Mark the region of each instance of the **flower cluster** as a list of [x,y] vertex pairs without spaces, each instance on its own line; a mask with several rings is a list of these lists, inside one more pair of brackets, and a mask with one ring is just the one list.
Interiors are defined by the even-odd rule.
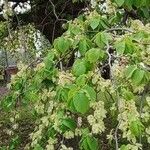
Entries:
[[130,126],[132,123],[133,122],[139,120],[140,115],[139,114],[137,110],[137,108],[134,101],[125,101],[124,99],[120,99],[119,104],[119,112],[120,112],[118,116],[118,120],[120,124],[119,123],[119,128],[123,133],[122,137],[125,138],[127,138],[127,140],[133,142],[135,145],[136,141],[136,138],[134,134],[132,134],[130,127]]
[[50,138],[49,139],[47,142],[49,143],[46,145],[46,150],[55,150],[55,149],[54,145],[57,144],[58,141],[56,139]]
[[104,107],[104,102],[100,101],[98,102],[96,102],[91,104],[91,108],[93,108],[94,112],[94,114],[93,115],[89,115],[87,118],[87,119],[89,123],[92,127],[92,133],[94,134],[98,134],[102,133],[105,129],[104,122],[103,120],[106,116],[106,111]]
[[59,85],[64,86],[64,85],[72,83],[74,81],[74,77],[73,76],[71,73],[69,73],[62,71],[63,72],[59,72],[58,77],[59,77],[58,82]]

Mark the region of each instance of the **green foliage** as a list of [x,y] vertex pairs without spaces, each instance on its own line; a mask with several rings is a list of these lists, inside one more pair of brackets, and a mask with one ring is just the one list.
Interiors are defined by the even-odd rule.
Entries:
[[135,121],[131,122],[130,127],[131,133],[137,137],[139,137],[142,133],[144,130],[144,128],[140,121],[136,120],[138,121]]
[[90,104],[89,101],[88,97],[84,94],[86,93],[79,93],[75,94],[75,95],[73,99],[73,103],[75,107],[75,108],[77,111],[78,112],[83,114],[87,112],[89,109],[90,108],[89,105]]
[[77,76],[79,76],[85,73],[86,73],[86,65],[84,60],[77,59],[79,60],[76,60],[73,66],[73,74]]
[[99,32],[101,33],[97,33],[95,36],[95,40],[94,40],[97,46],[101,48],[105,48],[103,47],[108,44],[109,39],[111,38],[109,34],[104,32]]
[[98,62],[98,61],[101,57],[101,60],[104,56],[104,52],[98,48],[93,48],[89,50],[85,55],[85,56],[88,62],[89,61],[90,63],[94,63]]
[[[107,143],[108,149],[114,149],[118,146],[122,150],[135,150],[144,148],[150,141],[149,137],[150,105],[149,91],[150,75],[149,69],[150,61],[149,43],[150,39],[150,26],[147,22],[146,17],[148,17],[146,8],[150,8],[147,0],[142,1],[122,0],[114,0],[113,2],[109,1],[107,10],[97,9],[97,2],[94,9],[86,11],[83,15],[66,24],[67,28],[65,33],[60,37],[55,40],[46,57],[44,57],[42,62],[36,64],[34,69],[22,64],[20,71],[13,77],[9,86],[11,91],[10,95],[3,101],[1,101],[1,106],[5,109],[15,110],[18,99],[21,104],[32,104],[33,112],[36,114],[37,120],[35,129],[31,135],[31,141],[28,145],[28,149],[42,150],[43,149],[57,149],[59,144],[60,149],[65,150],[75,148],[83,150],[98,150],[103,149],[105,143]],[[124,8],[128,11],[135,9],[141,20],[134,20],[131,18],[126,19],[126,25],[122,25],[122,21],[124,14]],[[105,76],[104,67],[110,68],[110,72],[105,72],[111,75],[109,79],[103,79],[101,73],[103,70]],[[75,59],[71,65],[69,62],[75,54]],[[73,141],[73,145],[67,145],[71,139]]]
[[59,38],[54,41],[54,45],[55,49],[62,53],[62,54],[66,52],[68,50],[69,50],[70,45],[70,41],[69,40],[62,37]]
[[81,144],[81,149],[84,150],[95,150],[99,149],[98,142],[96,138],[89,136],[85,136],[87,137],[83,137]]

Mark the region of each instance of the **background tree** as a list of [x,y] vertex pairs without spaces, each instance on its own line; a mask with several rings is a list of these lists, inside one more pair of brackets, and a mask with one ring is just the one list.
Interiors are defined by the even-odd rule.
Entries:
[[[18,125],[21,114],[18,108],[23,107],[32,112],[29,117],[34,116],[34,130],[30,135],[30,140],[26,144],[25,149],[56,150],[56,149],[67,150],[75,149],[88,150],[112,149],[119,150],[136,150],[140,149],[147,150],[150,142],[150,127],[149,123],[150,119],[150,89],[150,74],[149,70],[150,60],[150,35],[149,12],[150,5],[149,0],[118,0],[92,1],[85,1],[74,4],[70,1],[68,3],[69,8],[65,10],[65,15],[59,15],[57,8],[57,4],[53,1],[47,1],[47,8],[51,7],[52,15],[57,24],[66,22],[63,26],[65,30],[61,36],[55,38],[53,32],[51,33],[52,37],[52,45],[48,47],[45,56],[39,61],[19,65],[19,72],[13,77],[9,87],[11,92],[1,103],[2,108],[9,111],[15,115],[11,119],[14,125]],[[78,13],[77,17],[69,21],[67,15],[71,7],[77,4],[87,9],[82,9],[78,7],[82,13]],[[19,134],[15,132],[18,126],[13,126],[11,135],[16,137],[11,144],[12,149],[17,149]],[[32,1],[31,10],[34,10],[37,1]],[[7,12],[5,17],[8,24],[11,17]],[[8,26],[8,36],[12,36],[11,27],[13,26]],[[39,1],[38,6],[44,5],[46,1]],[[40,16],[39,14],[35,20],[37,21]],[[35,23],[34,25],[35,29],[37,27]],[[24,45],[24,42],[18,45]],[[41,9],[36,12],[39,13]]]

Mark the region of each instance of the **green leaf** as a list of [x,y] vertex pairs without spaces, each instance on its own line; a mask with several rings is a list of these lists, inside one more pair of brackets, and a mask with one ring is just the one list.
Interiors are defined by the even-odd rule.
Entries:
[[139,85],[142,81],[144,77],[145,73],[145,71],[140,69],[136,69],[138,70],[135,70],[134,74],[133,72],[132,81],[137,85]]
[[79,43],[79,51],[81,55],[84,55],[89,48],[91,46],[89,46],[87,41],[84,37],[84,39],[81,39]]
[[53,52],[49,52],[47,56],[44,60],[45,65],[45,69],[50,70],[52,69],[53,65],[54,53]]
[[87,85],[84,87],[84,89],[88,95],[89,99],[93,101],[97,100],[96,99],[96,93],[94,89],[94,88],[91,87]]
[[71,112],[76,113],[77,112],[75,106],[74,105],[73,98],[69,100],[68,103],[68,108]]
[[79,86],[84,86],[85,85],[87,80],[87,76],[84,74],[80,76],[76,79],[76,84]]
[[86,73],[86,68],[84,60],[82,60],[78,59],[78,61],[77,59],[73,65],[73,73],[75,76],[79,76]]
[[81,140],[81,147],[80,145],[81,149],[86,150],[99,150],[98,142],[96,138],[88,135],[86,136],[84,136]]
[[115,43],[115,47],[118,54],[123,55],[125,51],[125,41],[123,39],[122,41],[118,41]]
[[125,74],[128,79],[132,77],[133,74],[137,68],[137,66],[133,65],[130,66],[126,69]]
[[78,112],[82,114],[84,114],[88,111],[90,107],[88,106],[90,105],[89,100],[85,94],[86,93],[79,93],[79,92],[74,96],[73,101],[74,105],[77,111]]
[[124,89],[122,89],[123,94],[122,92],[123,99],[124,97],[126,100],[130,100],[134,99],[134,94],[128,90]]
[[93,30],[97,28],[99,24],[100,20],[100,17],[96,17],[90,20],[90,25]]
[[79,34],[81,31],[81,30],[78,26],[71,24],[69,26],[69,31],[75,35]]
[[122,145],[120,149],[121,150],[128,150],[128,147],[126,145]]
[[68,93],[68,99],[72,99],[77,92],[78,91],[78,87],[74,84],[73,84],[71,85],[70,85],[69,89],[70,89]]
[[119,7],[123,5],[125,1],[126,0],[115,0],[116,3]]
[[136,47],[130,38],[126,38],[125,41],[125,49],[124,54],[132,54],[136,49]]
[[82,137],[87,137],[89,135],[90,131],[88,127],[84,128],[81,129],[82,133]]
[[111,37],[108,33],[102,32],[100,32],[96,34],[94,38],[95,40],[94,41],[98,47],[103,48],[106,44],[107,46],[108,42],[111,38]]
[[100,25],[102,28],[103,29],[108,29],[109,28],[109,24],[107,19],[105,18],[101,18],[100,21]]
[[85,55],[87,60],[91,63],[96,63],[98,60],[100,56],[100,49],[96,48],[94,48],[90,49],[88,52],[87,51]]
[[79,149],[84,150],[90,150],[89,146],[87,142],[87,138],[84,138],[81,143],[80,147],[82,147]]
[[91,71],[95,66],[95,64],[94,63],[90,63],[87,59],[85,59],[85,63],[86,69],[87,71]]
[[68,50],[69,50],[71,43],[71,41],[63,37],[61,37],[57,38],[54,42],[54,48],[59,51],[59,52],[64,53]]
[[148,18],[150,17],[149,8],[145,7],[141,9],[145,17]]
[[130,124],[130,129],[131,133],[137,137],[139,137],[142,133],[144,129],[144,127],[142,123],[138,120],[136,121],[132,121]]
[[62,121],[62,125],[66,126],[67,128],[71,130],[75,130],[75,129],[77,126],[76,122],[72,119],[71,118],[67,118]]
[[127,8],[127,9],[131,10],[132,8],[132,4],[135,2],[132,0],[125,0],[124,2],[126,3],[124,3]]
[[27,100],[35,102],[36,101],[39,99],[37,92],[32,90],[33,91],[30,91],[26,92],[25,97]]
[[51,126],[49,127],[48,128],[47,133],[46,133],[48,137],[55,138],[56,133],[57,131]]
[[69,89],[64,87],[58,87],[56,91],[57,92],[56,97],[57,100],[59,101],[63,101],[67,102],[68,98],[68,93]]
[[142,3],[141,0],[134,0],[134,1],[133,5],[137,7],[138,8],[140,8]]
[[87,142],[90,149],[91,150],[98,150],[99,148],[97,139],[93,137],[89,136],[87,138]]

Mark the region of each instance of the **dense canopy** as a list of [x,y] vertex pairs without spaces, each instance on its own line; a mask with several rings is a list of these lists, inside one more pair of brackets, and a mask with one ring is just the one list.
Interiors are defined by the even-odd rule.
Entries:
[[[11,76],[11,81],[8,85],[9,93],[0,103],[3,112],[7,111],[11,115],[9,119],[12,126],[8,133],[11,138],[10,143],[0,145],[4,149],[57,150],[140,150],[138,149],[147,150],[150,146],[150,0],[34,0],[30,1],[22,0],[6,0],[1,2],[0,31],[0,48],[9,52],[12,56],[17,58],[18,74]],[[29,118],[28,125],[32,124],[31,128],[28,132],[29,126],[26,130],[26,135],[27,139],[24,143],[22,133],[18,132],[21,126],[21,122]]]

